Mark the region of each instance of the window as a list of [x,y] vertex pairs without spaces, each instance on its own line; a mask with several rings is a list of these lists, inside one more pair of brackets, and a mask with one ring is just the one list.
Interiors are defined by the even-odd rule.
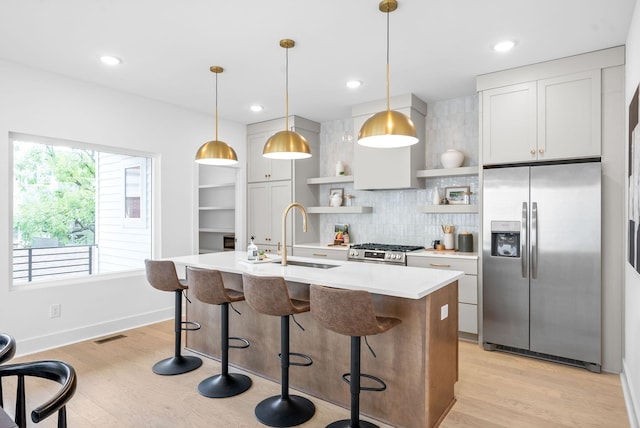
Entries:
[[10,140],[13,145],[13,283],[17,284],[138,269],[143,265],[143,259],[151,257],[151,157],[127,152],[57,139],[10,133]]

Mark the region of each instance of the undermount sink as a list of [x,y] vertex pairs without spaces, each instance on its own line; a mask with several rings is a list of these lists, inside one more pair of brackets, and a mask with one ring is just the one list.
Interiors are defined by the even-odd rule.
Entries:
[[[287,260],[287,265],[289,265],[307,267],[322,269],[327,269],[336,267],[340,266],[338,265],[319,263],[300,261],[291,260]],[[274,263],[281,263],[280,259],[277,261],[272,262]]]

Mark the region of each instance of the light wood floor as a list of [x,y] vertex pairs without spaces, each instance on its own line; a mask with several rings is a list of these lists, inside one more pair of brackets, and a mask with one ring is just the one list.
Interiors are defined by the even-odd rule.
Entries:
[[[39,359],[62,359],[73,365],[78,373],[78,389],[68,408],[69,428],[108,427],[263,427],[255,419],[253,409],[263,398],[281,392],[278,384],[253,376],[254,384],[246,394],[226,399],[209,399],[198,395],[197,385],[202,379],[218,372],[219,363],[205,358],[202,368],[179,376],[159,376],[152,373],[151,367],[155,362],[171,355],[173,351],[173,325],[171,321],[124,332],[126,337],[100,344],[88,341],[21,358],[15,361]],[[585,370],[496,352],[485,352],[476,344],[460,342],[460,381],[456,386],[457,402],[442,424],[442,428],[463,427],[475,428],[490,427],[629,427],[619,377],[611,374],[594,374]],[[348,418],[349,411],[311,397],[317,408],[315,418],[301,427],[323,427],[337,419]],[[40,381],[27,380],[27,389],[31,403],[44,401],[51,388]],[[5,407],[12,414],[14,384],[4,381]],[[53,417],[33,427],[54,427],[57,418]],[[235,349],[230,352],[250,352]],[[291,370],[305,370],[301,366]]]

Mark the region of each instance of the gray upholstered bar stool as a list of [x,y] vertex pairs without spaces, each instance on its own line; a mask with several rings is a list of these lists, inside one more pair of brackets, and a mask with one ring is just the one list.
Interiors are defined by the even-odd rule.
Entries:
[[[361,390],[370,391],[382,391],[386,389],[386,384],[380,379],[374,376],[361,373],[360,366],[361,337],[383,333],[399,324],[402,320],[395,318],[376,316],[370,292],[362,290],[345,290],[315,285],[311,285],[310,293],[311,305],[311,313],[320,324],[329,330],[351,337],[350,373],[343,374],[343,380],[350,385],[351,403],[351,416],[349,420],[342,420],[331,423],[327,428],[348,428],[352,427],[377,428],[377,425],[359,419],[359,395]],[[379,383],[380,387],[361,387],[361,377],[365,377]]]
[[[312,364],[311,358],[303,354],[290,352],[289,336],[289,319],[292,315],[310,311],[309,302],[290,298],[286,282],[283,277],[273,276],[259,276],[243,273],[243,286],[246,299],[249,304],[256,312],[268,315],[279,316],[281,321],[280,355],[281,367],[281,395],[270,397],[260,402],[255,409],[255,414],[258,420],[265,425],[277,427],[288,427],[301,424],[312,418],[315,412],[315,406],[311,401],[303,397],[289,394],[289,366],[308,366]],[[306,359],[306,363],[289,362],[292,355]]]
[[178,278],[174,263],[171,261],[157,261],[146,259],[145,263],[146,277],[148,282],[155,288],[161,291],[165,291],[174,292],[175,297],[174,322],[175,341],[174,352],[174,356],[161,361],[155,364],[152,369],[154,373],[161,375],[173,375],[185,373],[194,370],[202,365],[202,360],[194,356],[181,356],[181,344],[182,330],[196,330],[201,327],[198,323],[191,321],[182,321],[182,295],[183,291],[188,289],[187,284]]
[[[252,381],[248,376],[241,374],[228,372],[228,358],[229,348],[236,348],[243,349],[249,347],[249,342],[245,339],[234,337],[229,337],[229,307],[231,303],[245,300],[244,294],[239,291],[225,288],[221,272],[217,270],[200,269],[188,267],[187,276],[189,287],[197,299],[204,303],[220,306],[220,320],[221,326],[220,330],[221,356],[221,373],[207,378],[199,384],[198,389],[201,395],[212,398],[222,398],[234,396],[246,391],[251,387]],[[242,341],[244,345],[229,345],[230,340]]]

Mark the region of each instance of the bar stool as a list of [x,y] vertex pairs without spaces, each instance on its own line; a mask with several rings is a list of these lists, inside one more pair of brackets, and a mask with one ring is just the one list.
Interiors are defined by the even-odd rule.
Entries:
[[[339,334],[350,336],[351,340],[350,372],[342,375],[343,380],[350,385],[351,401],[351,416],[349,420],[342,420],[331,423],[327,428],[347,428],[352,427],[377,428],[377,425],[359,419],[359,397],[360,391],[383,391],[387,388],[383,380],[371,375],[361,373],[360,365],[361,337],[382,333],[400,324],[401,320],[394,318],[376,316],[371,296],[369,292],[361,290],[348,290],[338,289],[316,285],[311,285],[310,291],[311,307],[311,312],[315,319],[324,327]],[[361,387],[361,376],[370,379],[378,383],[380,387]]]
[[174,356],[161,361],[155,364],[152,369],[155,374],[162,375],[173,375],[185,373],[194,370],[202,365],[202,360],[194,356],[181,356],[181,335],[182,330],[197,330],[201,327],[198,323],[190,321],[182,321],[182,295],[183,291],[188,289],[186,282],[179,280],[176,271],[173,261],[157,261],[146,259],[145,263],[146,277],[148,282],[155,288],[161,291],[167,291],[174,292],[175,296],[175,319],[174,323],[175,339]]
[[[236,373],[230,374],[228,370],[228,358],[229,348],[245,349],[250,346],[249,342],[245,339],[234,337],[229,337],[229,307],[231,303],[245,300],[244,293],[231,289],[225,289],[221,271],[192,268],[188,267],[187,272],[188,284],[197,299],[204,303],[220,306],[220,314],[221,330],[220,334],[221,352],[221,373],[207,378],[198,385],[199,393],[205,397],[216,398],[224,398],[234,396],[246,391],[251,387],[252,381],[248,376]],[[244,345],[229,345],[230,340],[242,341]]]
[[[301,424],[312,418],[315,412],[315,406],[311,401],[303,397],[295,395],[289,395],[289,366],[310,366],[313,362],[309,356],[303,354],[291,352],[289,348],[290,343],[289,320],[291,315],[310,311],[309,302],[290,298],[286,282],[283,277],[273,276],[259,276],[243,273],[243,286],[247,302],[258,313],[280,317],[281,325],[281,350],[279,355],[281,363],[281,395],[270,397],[260,402],[255,409],[255,415],[260,422],[266,425],[276,427],[288,427]],[[293,362],[289,361],[292,355],[305,359],[306,363]]]

